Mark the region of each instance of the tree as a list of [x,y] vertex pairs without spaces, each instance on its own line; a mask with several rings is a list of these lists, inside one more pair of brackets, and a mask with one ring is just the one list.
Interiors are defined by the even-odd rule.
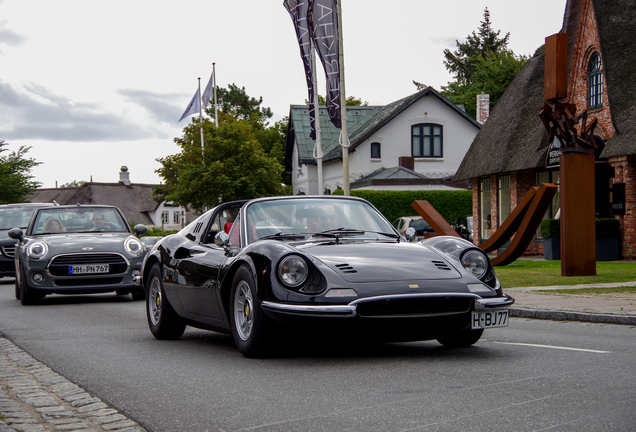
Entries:
[[61,185],[60,188],[66,188],[79,187],[83,186],[86,182],[85,180],[79,180],[81,181],[75,180],[68,183]]
[[[157,159],[163,166],[156,171],[166,182],[154,189],[154,198],[158,201],[171,201],[179,205],[192,207],[197,210],[213,206],[220,202],[284,194],[288,193],[283,184],[284,149],[288,122],[286,118],[269,127],[267,123],[272,114],[271,109],[261,107],[262,98],[256,99],[248,96],[244,89],[232,84],[226,89],[217,89],[217,100],[220,106],[218,127],[207,117],[201,121],[196,116],[184,130],[183,136],[174,140],[182,149],[179,154]],[[204,148],[200,145],[201,127],[204,135]],[[205,109],[210,116],[214,116],[214,108]],[[290,174],[286,173],[285,178],[290,178]]]
[[491,28],[490,14],[487,7],[484,11],[484,17],[477,32],[473,31],[463,43],[456,41],[458,50],[452,52],[448,49],[444,50],[444,64],[447,70],[453,74],[455,80],[442,87],[442,95],[457,105],[464,105],[467,113],[476,118],[476,96],[481,93],[486,93],[490,95],[490,108],[492,109],[512,80],[528,59],[524,56],[518,56],[508,49],[509,32],[502,38],[500,36],[501,30],[495,31]]
[[[353,96],[348,96],[346,99],[346,106],[368,106],[368,102],[366,101],[364,102],[360,99]],[[325,106],[326,102],[325,97],[319,94],[318,97],[318,104],[321,106]],[[309,104],[309,100],[305,100],[305,104]]]
[[[183,149],[179,154],[157,159],[163,165],[157,171],[166,183],[154,189],[154,199],[170,201],[183,206],[190,206],[200,211],[204,206],[211,207],[220,202],[284,194],[281,177],[283,168],[276,158],[269,156],[257,139],[257,135],[248,121],[235,119],[229,115],[217,128],[209,119],[204,119],[201,124],[198,119],[185,128],[184,136],[174,140]],[[200,142],[200,124],[203,126],[205,146],[203,150]]]
[[42,163],[32,158],[25,158],[26,153],[30,150],[31,147],[22,146],[16,151],[12,152],[7,155],[1,155],[8,149],[4,148],[8,145],[4,140],[0,140],[0,186],[0,204],[14,203],[18,203],[26,201],[26,197],[42,184],[33,180],[34,176],[31,173],[31,169]]

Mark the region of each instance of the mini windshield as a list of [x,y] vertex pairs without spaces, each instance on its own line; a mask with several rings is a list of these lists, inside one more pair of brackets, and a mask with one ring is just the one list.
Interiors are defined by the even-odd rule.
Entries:
[[118,211],[114,208],[94,207],[58,208],[53,208],[42,210],[38,213],[31,229],[31,234],[45,234],[91,232],[129,232],[128,227]]
[[266,201],[258,202],[250,205],[247,209],[246,225],[248,233],[248,243],[264,238],[275,238],[281,240],[295,241],[318,237],[337,237],[342,238],[349,237],[367,240],[387,240],[398,238],[390,223],[384,218],[372,207],[365,202],[354,200],[326,198],[300,198]]
[[37,208],[33,206],[26,206],[24,207],[12,207],[0,208],[0,230],[8,230],[14,228],[26,228],[28,225],[33,214]]

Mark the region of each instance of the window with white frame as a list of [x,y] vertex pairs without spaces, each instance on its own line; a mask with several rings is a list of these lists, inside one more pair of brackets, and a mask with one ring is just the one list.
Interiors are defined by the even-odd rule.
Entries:
[[178,211],[174,211],[176,212],[173,212],[173,223],[176,224],[180,224],[180,213]]
[[371,154],[371,158],[377,159],[381,158],[381,144],[378,142],[372,142],[370,148]]
[[511,202],[510,179],[510,175],[502,175],[498,177],[498,226],[501,226],[506,219],[509,215],[511,211]]
[[169,222],[169,212],[165,211],[164,210],[161,214],[161,220],[162,224],[168,224]]
[[491,226],[491,199],[490,182],[490,178],[481,178],[480,181],[480,239],[484,240],[489,238],[490,234],[489,230]]
[[592,109],[597,108],[601,108],[603,105],[603,78],[601,58],[600,53],[594,53],[590,59],[588,67],[588,108]]

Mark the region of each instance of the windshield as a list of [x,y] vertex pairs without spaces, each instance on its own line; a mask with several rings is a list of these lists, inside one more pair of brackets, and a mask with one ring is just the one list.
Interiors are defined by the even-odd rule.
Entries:
[[99,231],[106,232],[129,232],[128,227],[118,211],[114,208],[92,207],[78,207],[76,208],[54,208],[42,210],[38,213],[31,229],[31,234],[60,233],[85,232]]
[[33,206],[27,206],[23,207],[14,207],[0,208],[0,230],[8,230],[14,228],[26,228],[28,225],[33,214],[37,208]]
[[248,244],[263,237],[280,235],[282,240],[299,240],[311,238],[318,234],[323,233],[327,236],[335,236],[344,237],[351,236],[357,239],[379,239],[386,240],[397,237],[391,224],[384,218],[370,205],[362,201],[342,199],[299,198],[293,199],[265,201],[252,204],[247,209]]

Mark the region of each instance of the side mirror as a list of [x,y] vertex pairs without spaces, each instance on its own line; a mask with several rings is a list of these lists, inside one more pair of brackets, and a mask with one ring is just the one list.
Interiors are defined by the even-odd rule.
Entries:
[[22,241],[24,232],[19,228],[12,228],[12,229],[8,231],[8,236],[13,239]]
[[146,226],[142,224],[139,224],[134,226],[133,231],[135,235],[135,236],[139,237],[147,233],[148,230]]
[[220,231],[215,235],[214,242],[217,246],[223,246],[227,244],[229,239],[229,235],[223,231]]
[[415,228],[411,227],[410,227],[406,230],[405,235],[406,239],[410,242],[415,236],[416,232]]

